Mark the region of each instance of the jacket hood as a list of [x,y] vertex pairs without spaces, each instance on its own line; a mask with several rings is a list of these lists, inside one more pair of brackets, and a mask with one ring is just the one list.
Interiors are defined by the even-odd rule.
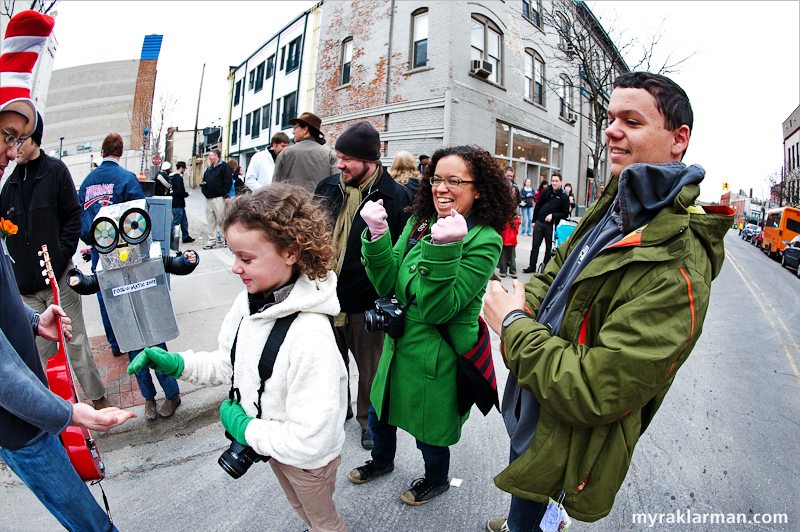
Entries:
[[[311,281],[307,275],[300,275],[289,295],[285,300],[262,311],[253,315],[253,318],[261,318],[273,320],[298,312],[308,312],[336,316],[340,311],[340,305],[336,294],[337,278],[334,272],[329,271],[325,280],[316,279]],[[246,289],[237,298],[235,304],[236,310],[245,316],[249,315],[249,305]]]
[[673,163],[655,164],[636,163],[625,168],[620,175],[614,210],[621,217],[623,234],[627,234],[652,220],[663,208],[673,203],[685,185],[697,185],[703,180],[705,173],[704,169],[698,165],[687,166],[682,163],[674,162]]

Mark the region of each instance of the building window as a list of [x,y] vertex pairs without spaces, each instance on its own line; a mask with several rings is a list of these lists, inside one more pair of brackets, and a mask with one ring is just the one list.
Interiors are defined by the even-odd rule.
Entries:
[[482,16],[478,15],[473,15],[471,22],[471,60],[481,59],[490,63],[492,71],[487,79],[493,83],[502,84],[501,72],[502,64],[501,60],[502,48],[502,34],[499,29],[493,22]]
[[238,120],[234,120],[232,126],[231,140],[231,144],[237,144],[238,140]]
[[240,102],[240,97],[242,82],[241,80],[236,82],[234,96],[234,104],[232,105],[237,106]]
[[281,50],[280,71],[284,70],[285,59],[286,53],[286,48],[284,45]]
[[255,78],[255,70],[251,70],[249,74],[248,90],[253,90],[254,86]]
[[525,97],[538,105],[545,106],[544,91],[544,63],[540,55],[535,51],[527,49],[525,59]]
[[553,172],[560,169],[563,145],[546,137],[502,123],[498,121],[496,125],[496,138],[495,157],[501,167],[512,166],[517,174],[518,181],[524,182],[525,178],[530,178],[536,189],[542,181],[550,181],[550,177]]
[[427,49],[428,27],[428,13],[427,9],[423,9],[414,13],[412,21],[413,26],[412,37],[412,69],[427,66]]
[[273,76],[274,72],[275,64],[275,54],[267,59],[266,66],[266,72],[265,79],[269,79]]
[[260,110],[255,110],[252,114],[252,121],[251,138],[255,139],[259,137],[261,128]]
[[295,118],[296,112],[296,92],[294,92],[285,96],[284,95],[283,111],[281,121],[281,128],[284,129],[288,128],[290,125],[288,121],[291,119]]
[[278,126],[280,125],[280,117],[281,119],[280,112],[280,98],[279,98],[275,100],[275,125]]
[[243,133],[246,134],[251,130],[251,120],[252,118],[250,113],[249,112],[246,116],[245,123],[245,127]]
[[560,114],[564,119],[568,118],[573,108],[573,101],[572,96],[573,90],[572,85],[566,76],[561,76],[560,95],[559,93],[560,101]]
[[541,27],[541,19],[540,21],[541,7],[540,0],[522,0],[522,12],[523,16],[534,24],[538,27]]
[[288,54],[286,64],[286,71],[287,73],[291,72],[295,70],[299,67],[300,61],[300,47],[302,43],[302,39],[303,38],[299,37],[293,41],[289,43],[288,48]]
[[262,112],[261,110],[262,118],[262,123],[261,128],[264,129],[268,129],[269,127],[270,113],[270,106],[269,104],[262,107]]
[[340,85],[344,85],[350,82],[350,75],[352,58],[353,44],[353,39],[351,37],[344,40],[342,44],[342,50],[341,81]]
[[259,92],[263,88],[263,84],[265,68],[265,63],[263,62],[259,64],[256,70],[255,92]]

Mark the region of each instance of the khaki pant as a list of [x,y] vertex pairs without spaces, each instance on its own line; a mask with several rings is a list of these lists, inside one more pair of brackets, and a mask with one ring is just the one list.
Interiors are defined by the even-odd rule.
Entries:
[[[349,373],[349,361],[348,348],[352,353],[359,372],[357,407],[356,418],[362,429],[368,429],[368,416],[371,403],[370,394],[373,380],[377,371],[384,343],[385,334],[378,332],[366,332],[364,326],[365,320],[363,311],[356,313],[347,313],[347,325],[333,328],[336,342]],[[350,405],[350,387],[348,382],[348,409]]]
[[[93,400],[102,398],[105,394],[106,390],[92,355],[85,329],[82,308],[81,297],[69,287],[66,278],[67,274],[74,266],[70,260],[64,273],[58,280],[60,305],[71,321],[72,331],[72,341],[67,344],[68,355],[73,369],[86,397]],[[48,287],[32,294],[22,296],[23,302],[41,314],[48,306],[54,303],[52,288]],[[36,336],[36,343],[43,367],[46,369],[48,359],[56,355],[58,350],[58,343]]]
[[288,500],[297,513],[309,527],[309,532],[346,532],[347,528],[332,499],[335,489],[336,473],[342,457],[338,456],[324,467],[308,470],[282,464],[273,458],[269,462],[285,493]]
[[217,227],[219,230],[223,244],[225,241],[225,235],[221,228],[222,220],[223,222],[226,204],[224,198],[220,197],[215,198],[206,198],[206,209],[205,211],[209,234],[208,243],[215,243],[217,236]]

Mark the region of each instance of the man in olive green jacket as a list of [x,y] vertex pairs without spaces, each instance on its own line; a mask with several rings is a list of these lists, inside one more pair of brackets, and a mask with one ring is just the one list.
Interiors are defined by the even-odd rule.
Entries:
[[502,338],[501,350],[510,373],[503,400],[503,415],[511,440],[511,464],[494,479],[497,486],[513,495],[508,519],[491,519],[489,531],[537,530],[549,497],[556,499],[565,491],[563,505],[571,517],[590,522],[607,516],[627,472],[637,439],[649,425],[680,368],[699,338],[708,306],[711,281],[719,274],[724,258],[723,237],[733,220],[730,208],[704,208],[694,205],[704,173],[703,168],[679,163],[688,145],[693,119],[688,97],[681,88],[664,76],[635,72],[617,78],[609,105],[606,138],[610,151],[613,178],[600,199],[591,206],[569,240],[559,248],[543,274],[534,276],[527,285],[515,282],[513,296],[495,282],[484,303],[487,322]]

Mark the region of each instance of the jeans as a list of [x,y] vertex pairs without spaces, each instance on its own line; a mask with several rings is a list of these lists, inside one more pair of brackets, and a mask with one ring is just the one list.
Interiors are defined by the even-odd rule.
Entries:
[[531,268],[536,268],[539,251],[542,243],[544,242],[545,246],[543,261],[545,267],[551,258],[550,250],[551,251],[553,232],[553,224],[550,222],[542,222],[536,223],[533,229],[533,238],[532,247],[529,264]]
[[[537,502],[517,497],[512,494],[512,499],[507,522],[510,532],[541,532],[539,525],[547,509],[547,505]],[[511,446],[509,463],[511,463],[519,457]]]
[[85,483],[81,480],[69,461],[66,451],[57,438],[50,434],[45,434],[41,439],[34,443],[15,451],[0,448],[0,457],[29,488],[57,520],[68,530],[74,532],[97,532],[118,531],[111,523],[107,514],[99,505]]
[[182,240],[186,240],[189,236],[188,223],[188,218],[184,208],[172,208],[172,221],[171,226],[174,227],[180,225],[181,231],[181,236]]
[[[101,317],[106,334],[107,339],[113,351],[119,351],[119,347],[107,313],[101,291],[97,291],[97,295]],[[91,250],[91,269],[94,274],[99,259],[99,253],[94,249]]]
[[[150,368],[145,366],[135,374],[141,392],[146,401],[154,401],[156,392],[150,372]],[[164,392],[166,399],[175,400],[179,394],[179,387],[176,379],[157,370],[154,370],[157,378]],[[142,351],[140,350],[128,352],[129,360],[132,362],[135,357]],[[167,347],[165,343],[159,343],[156,347],[160,347],[166,351]]]
[[521,234],[526,235],[532,234],[532,227],[531,229],[532,222],[532,217],[533,207],[521,207],[522,217]]
[[[372,433],[374,446],[371,452],[374,465],[380,469],[385,469],[393,463],[396,452],[396,435],[397,427],[390,425],[385,420],[379,420],[373,406],[369,407],[369,427]],[[416,446],[422,453],[425,465],[425,479],[437,486],[445,485],[448,481],[450,455],[449,448],[427,444],[417,439]],[[384,418],[388,417],[388,413],[384,412]]]

